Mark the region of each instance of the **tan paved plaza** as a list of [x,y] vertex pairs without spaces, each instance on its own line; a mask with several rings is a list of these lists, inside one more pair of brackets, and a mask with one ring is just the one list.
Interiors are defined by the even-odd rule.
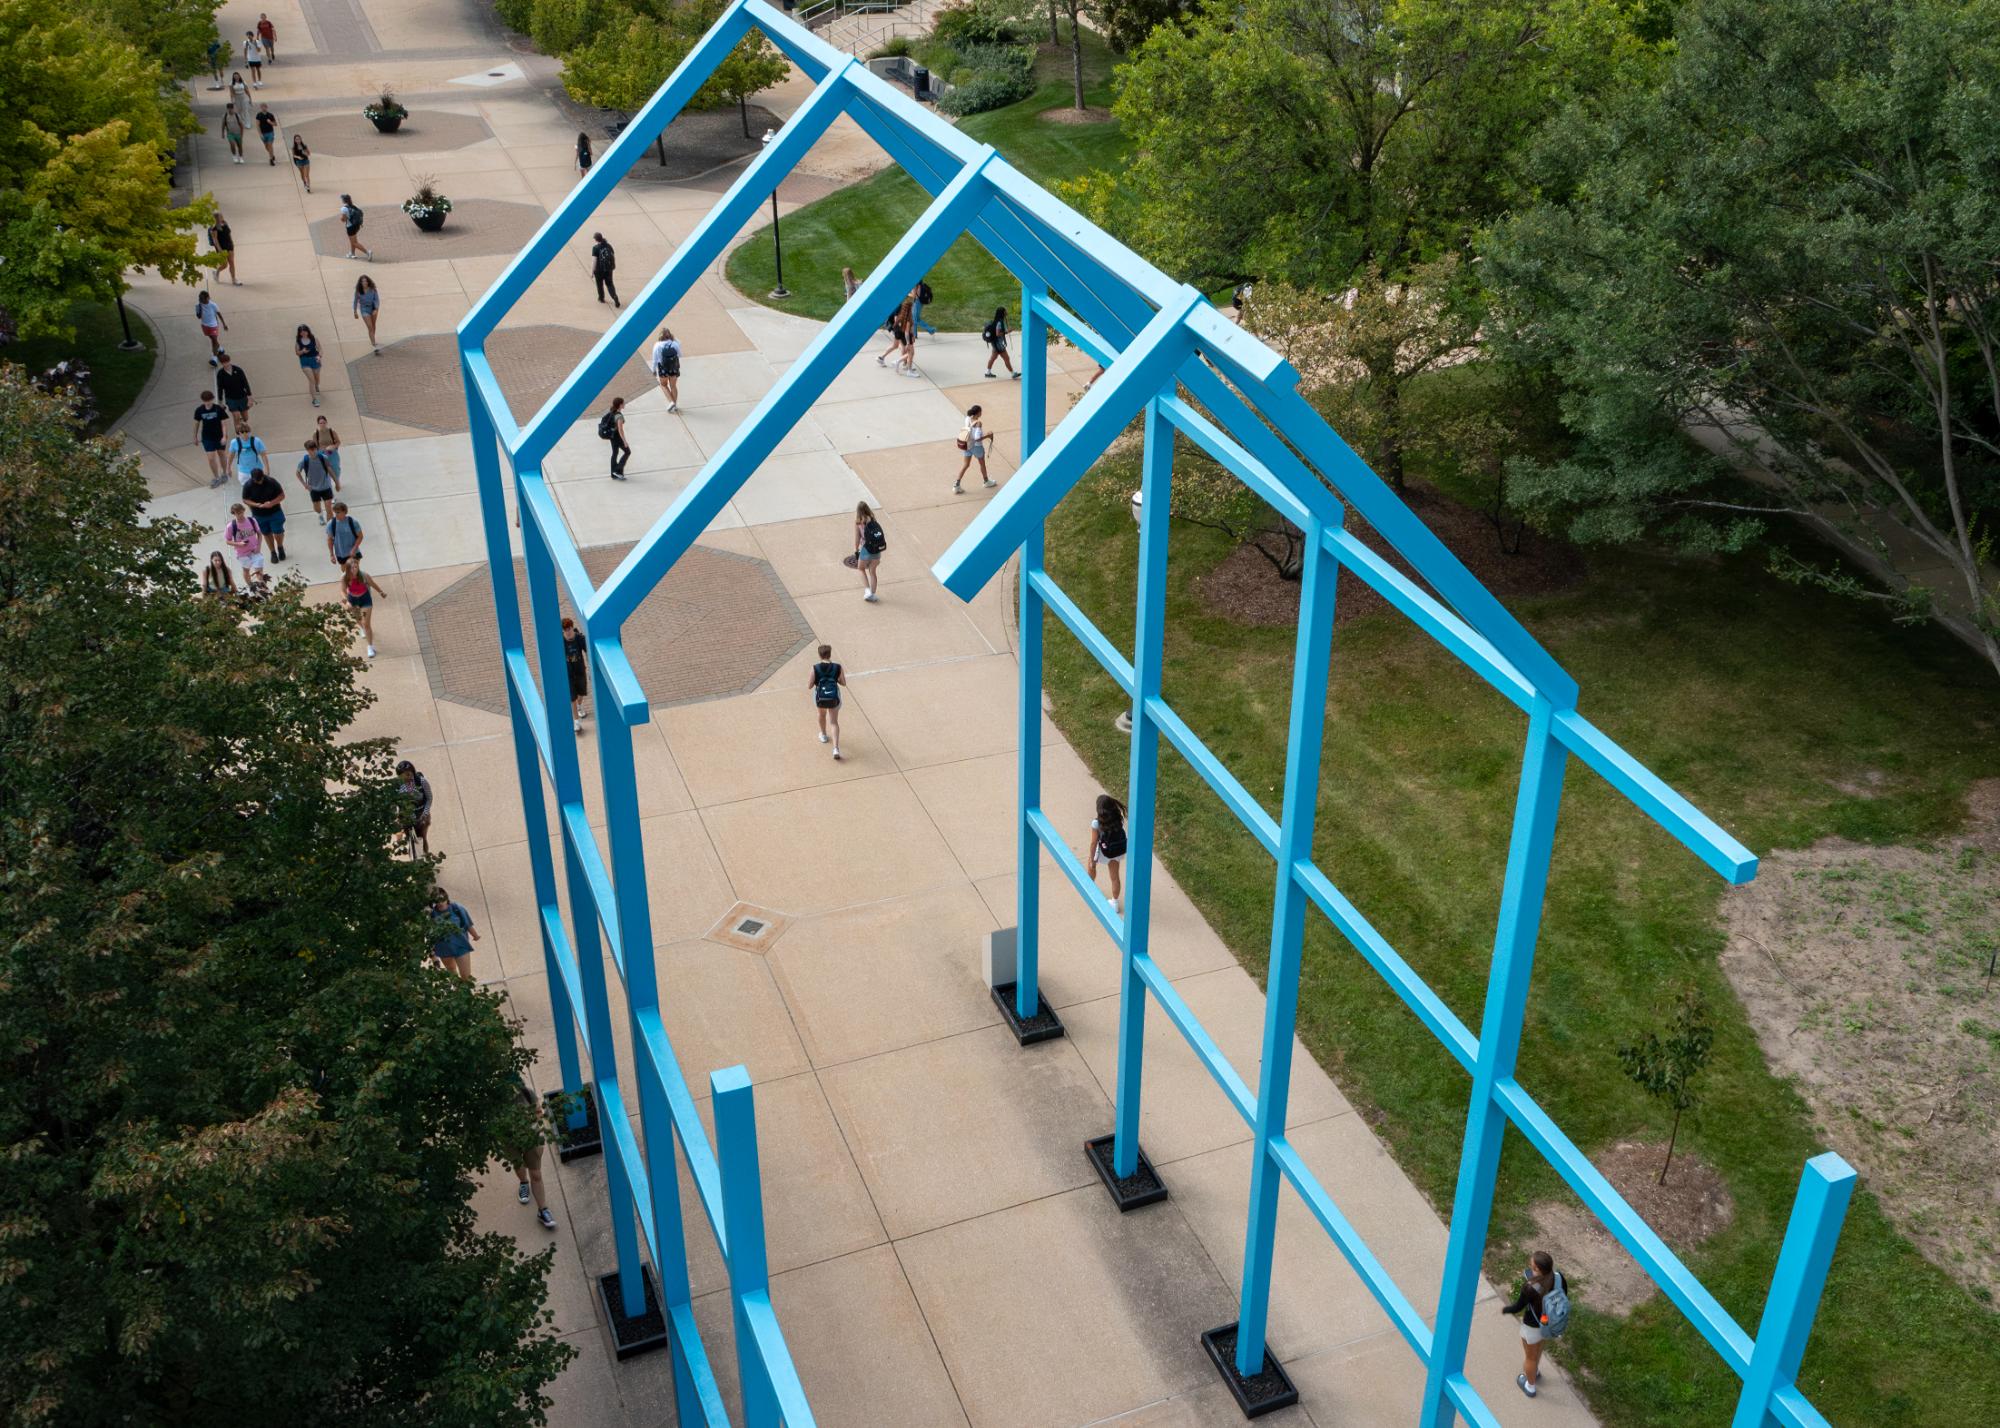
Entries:
[[[981,342],[965,333],[923,344],[917,381],[858,358],[717,519],[703,543],[771,588],[771,628],[649,610],[655,721],[637,732],[640,793],[666,1022],[689,1082],[741,1061],[756,1081],[774,1298],[820,1423],[828,1425],[1222,1425],[1239,1420],[1195,1336],[1233,1318],[1249,1177],[1248,1131],[1157,1011],[1149,1020],[1144,1143],[1173,1191],[1169,1202],[1120,1218],[1093,1177],[1080,1142],[1110,1129],[1118,961],[1089,914],[1052,871],[1044,877],[1044,988],[1070,1036],[1023,1051],[1000,1024],[981,977],[981,937],[1013,919],[1016,660],[1004,579],[964,606],[934,583],[927,568],[982,506],[981,494],[950,495],[961,405],[984,398],[1004,481],[1018,452],[1017,386],[980,380]],[[234,227],[242,285],[211,288],[232,327],[225,340],[262,399],[252,416],[284,480],[319,414],[343,435],[344,487],[388,600],[376,609],[375,703],[350,732],[389,738],[433,780],[443,883],[486,932],[474,965],[521,1016],[542,1089],[555,1084],[553,1040],[511,744],[471,651],[491,603],[463,599],[484,555],[449,334],[507,259],[417,235],[396,207],[428,173],[454,198],[546,212],[570,190],[573,129],[544,91],[553,64],[511,52],[457,0],[278,0],[280,55],[258,97],[319,139],[309,197],[286,164],[228,164],[218,133],[197,140],[193,184],[214,194]],[[687,353],[677,414],[632,358],[629,481],[609,482],[593,416],[566,436],[548,463],[557,501],[583,546],[626,546],[646,530],[803,348],[815,326],[749,304],[713,271],[670,317]],[[1270,1335],[1304,1397],[1271,1425],[1410,1423],[1419,1368],[1332,1245],[1286,1192]],[[675,1421],[665,1355],[614,1364],[590,1285],[613,1266],[600,1159],[553,1167],[557,1233],[540,1231],[497,1166],[478,1201],[483,1220],[534,1247],[554,1241],[551,1310],[581,1356],[555,1388],[558,1425],[661,1425]],[[634,294],[732,179],[732,170],[687,182],[622,188],[507,320],[506,331],[563,329],[549,344],[522,338],[518,399],[536,401],[615,314],[593,298],[586,253],[592,228],[618,246],[620,291]],[[1295,1143],[1418,1306],[1435,1301],[1445,1228],[1327,1076],[1301,1052],[1291,1101]],[[235,484],[211,491],[189,415],[211,374],[189,291],[153,281],[131,295],[164,337],[157,376],[124,426],[162,512],[221,527]],[[1156,874],[1155,954],[1253,1085],[1264,998],[1171,878]],[[1514,1325],[1486,1311],[1475,1327],[1471,1374],[1505,1424],[1577,1428],[1592,1421],[1557,1372],[1537,1403],[1519,1397]],[[801,651],[781,606],[835,648],[851,679],[840,764],[814,740]],[[723,1272],[683,1171],[697,1308],[717,1370],[734,1384]],[[876,505],[891,540],[878,606],[841,565],[856,499]],[[1046,805],[1081,834],[1097,785],[1045,721]],[[450,143],[444,151],[376,141],[358,106],[387,82]],[[331,601],[333,570],[307,510],[291,511],[292,574]],[[334,256],[323,232],[343,191],[366,207],[372,266]],[[739,901],[783,916],[781,935],[761,954],[709,935]],[[312,408],[289,342],[304,321],[325,346],[323,407]],[[381,286],[383,358],[374,357],[348,304],[358,273]],[[1059,416],[1089,364],[1072,353],[1049,398]],[[745,672],[732,644],[770,638],[780,653]],[[787,114],[807,92],[798,76],[762,100]],[[259,8],[231,2],[221,13],[225,35],[254,23]],[[197,112],[212,122],[219,97],[196,85]],[[590,733],[583,774],[601,815]]]

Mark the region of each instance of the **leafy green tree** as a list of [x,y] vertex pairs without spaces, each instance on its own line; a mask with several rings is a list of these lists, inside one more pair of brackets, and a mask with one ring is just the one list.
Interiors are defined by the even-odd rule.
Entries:
[[208,71],[207,45],[217,37],[216,13],[222,0],[89,0],[89,5],[142,52],[158,59],[172,77],[185,78]]
[[1184,30],[1199,9],[1194,0],[1097,0],[1097,18],[1113,51],[1124,55],[1137,48],[1162,24],[1172,24]]
[[1471,234],[1521,195],[1517,157],[1555,99],[1593,87],[1647,53],[1625,30],[1626,7],[1597,0],[1497,0],[1473,6],[1458,0],[1251,0],[1204,10],[1186,31],[1162,25],[1119,73],[1118,113],[1135,155],[1121,175],[1121,230],[1160,267],[1205,285],[1259,275],[1339,291],[1370,264],[1397,278],[1413,263],[1467,247]]
[[1673,1112],[1673,1121],[1658,1184],[1665,1185],[1683,1115],[1698,1106],[1700,1098],[1694,1084],[1707,1065],[1712,1052],[1714,1033],[1705,999],[1698,988],[1685,988],[1665,1014],[1665,1029],[1650,1031],[1638,1042],[1619,1048],[1617,1055],[1627,1076],[1649,1095],[1668,1104]]
[[529,33],[536,46],[546,54],[561,55],[591,40],[608,27],[615,25],[627,12],[610,0],[533,0],[529,23]]
[[[564,86],[579,101],[621,112],[634,113],[647,102],[718,19],[725,7],[721,0],[700,0],[655,11],[651,1],[621,24],[611,22],[591,40],[564,55]],[[748,97],[785,79],[790,65],[760,32],[753,31],[736,46],[688,104],[689,111],[702,112],[736,104],[746,137],[751,134],[747,116]],[[665,164],[664,135],[658,147],[660,163]]]
[[[1663,83],[1565,114],[1546,137],[1538,173],[1549,197],[1502,227],[1486,250],[1488,283],[1500,297],[1500,337],[1562,379],[1575,456],[1520,471],[1517,493],[1582,540],[1664,539],[1696,549],[1740,549],[1762,539],[1774,519],[1795,518],[1870,548],[1888,588],[1774,553],[1781,572],[1885,603],[1900,617],[1969,620],[1995,670],[2000,672],[2000,594],[1991,563],[1994,521],[2000,510],[2000,8],[1945,0],[1710,0],[1681,9],[1673,63]],[[1686,438],[1700,433],[1721,457]]]
[[0,369],[0,828],[0,1242],[7,1331],[0,1339],[0,1414],[11,1424],[531,1425],[545,1422],[542,1391],[570,1357],[543,1309],[549,1255],[524,1256],[507,1236],[478,1233],[468,1201],[476,1172],[535,1133],[515,1089],[524,1062],[496,997],[426,964],[425,894],[434,871],[389,851],[399,806],[385,742],[339,744],[339,730],[365,705],[342,616],[290,586],[245,623],[238,605],[193,593],[190,526],[143,520],[144,480],[112,441],[77,442],[55,406]]

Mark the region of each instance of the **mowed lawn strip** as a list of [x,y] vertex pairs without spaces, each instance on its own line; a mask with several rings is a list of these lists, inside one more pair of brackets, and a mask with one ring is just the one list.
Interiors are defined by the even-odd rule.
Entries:
[[[1754,560],[1688,561],[1600,551],[1580,588],[1515,604],[1516,613],[1582,683],[1581,711],[1755,850],[1803,846],[1829,834],[1879,843],[1919,840],[1958,825],[1968,783],[2000,772],[2000,698],[1973,656],[1943,634],[1897,627],[1861,606],[1776,581]],[[1735,1222],[1688,1258],[1743,1328],[1754,1334],[1803,1161],[1825,1147],[1798,1095],[1770,1072],[1718,964],[1720,880],[1586,768],[1571,761],[1518,1075],[1585,1152],[1635,1137],[1665,1141],[1667,1113],[1622,1076],[1615,1049],[1651,1028],[1661,996],[1685,981],[1705,990],[1719,1025],[1704,1105],[1681,1141],[1723,1172],[1737,1201]],[[1479,1027],[1526,719],[1393,610],[1356,619],[1335,633],[1316,861],[1475,1032]],[[1991,1309],[1921,1257],[1884,1219],[1865,1182],[1852,1207],[1800,1382],[1831,1422],[1912,1427],[2000,1420],[2000,1325]],[[1310,913],[1303,967],[1298,1030],[1441,1212],[1450,1213],[1469,1083],[1444,1050],[1317,913]],[[1294,631],[1247,628],[1207,612],[1193,582],[1229,552],[1220,535],[1175,523],[1164,677],[1166,698],[1275,817],[1281,796]],[[1727,1422],[1739,1381],[1662,1297],[1623,1320],[1593,1311],[1587,1289],[1559,1354],[1612,1427]],[[1245,966],[1264,975],[1274,866],[1184,760],[1162,745],[1159,852]],[[1088,480],[1057,509],[1048,540],[1050,570],[1113,641],[1131,650],[1136,533],[1124,500]],[[1050,619],[1047,678],[1058,724],[1108,787],[1124,787],[1130,740],[1112,727],[1123,697],[1072,637]],[[1509,1134],[1498,1190],[1488,1272],[1504,1284],[1532,1239],[1531,1205],[1568,1192],[1520,1136]],[[1885,775],[1875,798],[1842,793],[1869,769]],[[1058,826],[1080,825],[1088,810],[1057,809]],[[1138,486],[1137,455],[1122,460],[1123,485]]]
[[[830,319],[844,302],[841,267],[852,266],[863,279],[915,223],[931,200],[929,193],[894,166],[781,218],[787,300],[768,298],[776,277],[770,227],[764,224],[729,256],[726,276],[738,290],[769,307],[821,320]],[[959,127],[967,136],[991,145],[1020,170],[1046,186],[1096,170],[1114,170],[1127,148],[1116,123],[1064,124],[1040,119],[1043,110],[1069,108],[1073,99],[1067,49],[1055,54],[1045,46],[1036,66],[1042,85],[1034,95],[1013,105],[964,119]],[[935,298],[923,318],[946,331],[980,331],[998,304],[1008,307],[1011,322],[1018,328],[1019,284],[973,238],[961,237],[929,272]],[[1112,56],[1095,36],[1085,32],[1086,97],[1093,106],[1109,105]]]

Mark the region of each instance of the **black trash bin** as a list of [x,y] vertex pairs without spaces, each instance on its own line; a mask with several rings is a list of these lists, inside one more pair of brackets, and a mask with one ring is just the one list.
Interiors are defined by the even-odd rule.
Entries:
[[920,101],[924,99],[928,90],[930,74],[927,68],[919,66],[914,69],[912,84],[914,97]]

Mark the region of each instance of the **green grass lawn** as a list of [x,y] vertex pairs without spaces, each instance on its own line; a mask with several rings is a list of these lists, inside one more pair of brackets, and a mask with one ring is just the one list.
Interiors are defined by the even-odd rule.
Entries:
[[100,414],[95,430],[104,431],[130,408],[148,379],[155,360],[153,331],[135,311],[131,321],[132,336],[142,344],[140,350],[129,352],[118,350],[123,334],[115,305],[81,302],[72,306],[70,319],[77,329],[74,339],[35,338],[0,348],[0,359],[21,365],[31,373],[39,373],[68,358],[81,357],[93,372],[93,386]]
[[[757,301],[790,313],[829,320],[845,300],[840,268],[849,264],[864,278],[915,222],[931,199],[924,189],[894,166],[784,217],[781,232],[789,300],[775,301],[766,296],[775,283],[773,247],[767,224],[730,256],[726,274],[733,285]],[[1068,107],[1073,99],[1068,51],[1043,50],[1036,67],[1042,85],[1033,96],[1016,104],[965,119],[960,126],[966,135],[991,145],[1022,171],[1046,186],[1097,169],[1115,168],[1126,148],[1116,122],[1080,125],[1050,123],[1037,117],[1045,110]],[[978,332],[998,305],[1006,305],[1018,326],[1019,284],[971,238],[961,238],[929,272],[936,300],[925,309],[925,319],[945,330]],[[1108,105],[1112,57],[1099,40],[1085,32],[1086,97],[1092,105]]]
[[[1581,711],[1756,850],[1800,846],[1830,834],[1874,842],[1920,839],[1956,825],[1969,781],[2000,773],[2000,690],[1970,652],[1939,632],[1898,628],[1858,605],[1775,581],[1755,559],[1693,561],[1599,552],[1582,587],[1516,604],[1516,612],[1582,684]],[[1753,1334],[1803,1161],[1824,1147],[1798,1095],[1771,1074],[1717,962],[1719,880],[1588,770],[1571,763],[1521,1060],[1521,1079],[1586,1151],[1632,1136],[1665,1139],[1666,1114],[1623,1077],[1614,1049],[1647,1029],[1661,993],[1686,980],[1704,987],[1719,1024],[1705,1107],[1681,1140],[1723,1172],[1737,1199],[1734,1224],[1690,1256],[1696,1272]],[[1335,635],[1316,859],[1469,1026],[1478,1026],[1526,720],[1397,613],[1358,618]],[[2000,1320],[1892,1230],[1864,1183],[1852,1209],[1800,1382],[1833,1423],[1914,1428],[2000,1421]],[[1450,1206],[1469,1080],[1318,914],[1309,914],[1298,1030],[1442,1214]],[[1286,742],[1292,631],[1244,628],[1206,612],[1192,581],[1228,554],[1220,535],[1175,526],[1164,688],[1173,706],[1276,817]],[[1557,1351],[1609,1426],[1726,1423],[1738,1381],[1662,1298],[1622,1321],[1592,1310],[1585,1291],[1574,1328]],[[1264,974],[1273,865],[1189,767],[1162,745],[1159,848],[1169,868],[1249,969]],[[1130,651],[1136,534],[1124,501],[1085,482],[1051,520],[1048,565],[1101,629]],[[1123,788],[1130,746],[1112,726],[1122,697],[1080,646],[1051,619],[1047,677],[1058,723],[1107,787]],[[1510,1136],[1499,1184],[1493,1242],[1531,1243],[1528,1206],[1558,1192],[1558,1179],[1518,1136]],[[1886,775],[1875,798],[1841,792],[1868,769]],[[1137,486],[1136,456],[1119,475]]]

